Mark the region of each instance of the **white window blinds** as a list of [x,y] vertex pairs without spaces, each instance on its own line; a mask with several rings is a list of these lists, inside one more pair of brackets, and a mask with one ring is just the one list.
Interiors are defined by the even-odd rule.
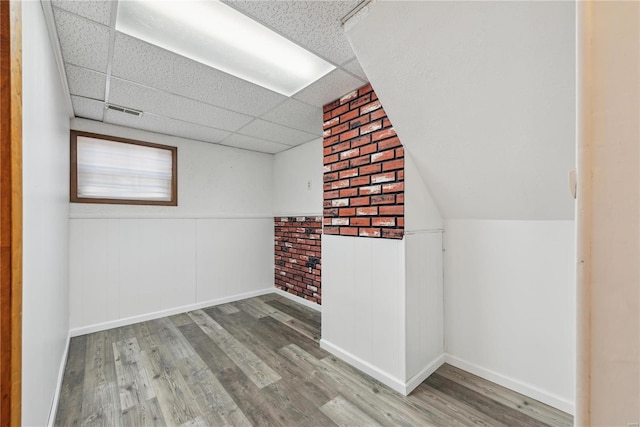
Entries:
[[173,159],[171,150],[127,143],[99,139],[78,135],[77,140],[77,198],[84,198],[133,200],[162,201],[171,201],[172,193],[172,163]]

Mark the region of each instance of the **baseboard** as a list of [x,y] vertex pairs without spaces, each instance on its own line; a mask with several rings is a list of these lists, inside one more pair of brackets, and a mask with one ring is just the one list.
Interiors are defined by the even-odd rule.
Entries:
[[419,372],[408,380],[405,386],[407,391],[405,395],[409,394],[441,366],[445,363],[445,354],[442,354],[431,362]]
[[266,294],[273,293],[273,287],[244,293],[212,300],[197,303],[144,314],[130,317],[72,329],[70,333],[72,337],[78,336],[133,324],[141,322],[160,318],[213,306],[241,300]]
[[534,386],[498,373],[466,361],[450,354],[445,354],[445,362],[451,365],[495,383],[558,409],[572,415],[575,413],[575,406],[573,402],[553,394],[540,389]]
[[284,291],[278,288],[274,288],[274,293],[278,294],[295,302],[306,306],[314,310],[321,312],[323,307],[320,305],[297,296]]
[[54,395],[47,425],[49,427],[53,427],[54,425],[58,407],[64,375],[65,370],[70,346],[71,332],[67,334],[66,342],[64,350],[59,369],[59,372],[56,384],[56,389]]
[[406,396],[408,394],[406,383],[388,373],[383,371],[367,362],[335,345],[321,338],[320,347],[365,373],[379,381],[397,392]]

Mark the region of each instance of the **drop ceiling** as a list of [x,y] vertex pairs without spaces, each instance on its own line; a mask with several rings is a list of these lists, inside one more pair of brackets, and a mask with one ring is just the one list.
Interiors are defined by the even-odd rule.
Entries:
[[[333,64],[336,69],[290,97],[285,96],[116,31],[115,20],[118,2],[105,0],[77,1],[51,0],[53,15],[75,116],[107,123],[272,154],[319,138],[322,134],[322,105],[364,84],[367,80],[345,36],[340,20],[358,4],[359,0],[341,1],[224,1],[232,7]],[[104,108],[106,103],[143,111],[140,117]]]

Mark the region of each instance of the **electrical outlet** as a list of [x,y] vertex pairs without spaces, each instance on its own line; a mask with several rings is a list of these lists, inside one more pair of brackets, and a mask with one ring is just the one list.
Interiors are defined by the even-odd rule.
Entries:
[[308,180],[307,185],[307,190],[311,190],[311,182],[312,181]]

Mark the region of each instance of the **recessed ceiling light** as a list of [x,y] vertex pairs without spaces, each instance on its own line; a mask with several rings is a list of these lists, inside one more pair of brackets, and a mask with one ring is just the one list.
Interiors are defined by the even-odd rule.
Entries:
[[155,0],[119,1],[116,30],[202,63],[287,96],[290,96],[335,69],[333,65],[223,3],[216,0],[163,1]]

